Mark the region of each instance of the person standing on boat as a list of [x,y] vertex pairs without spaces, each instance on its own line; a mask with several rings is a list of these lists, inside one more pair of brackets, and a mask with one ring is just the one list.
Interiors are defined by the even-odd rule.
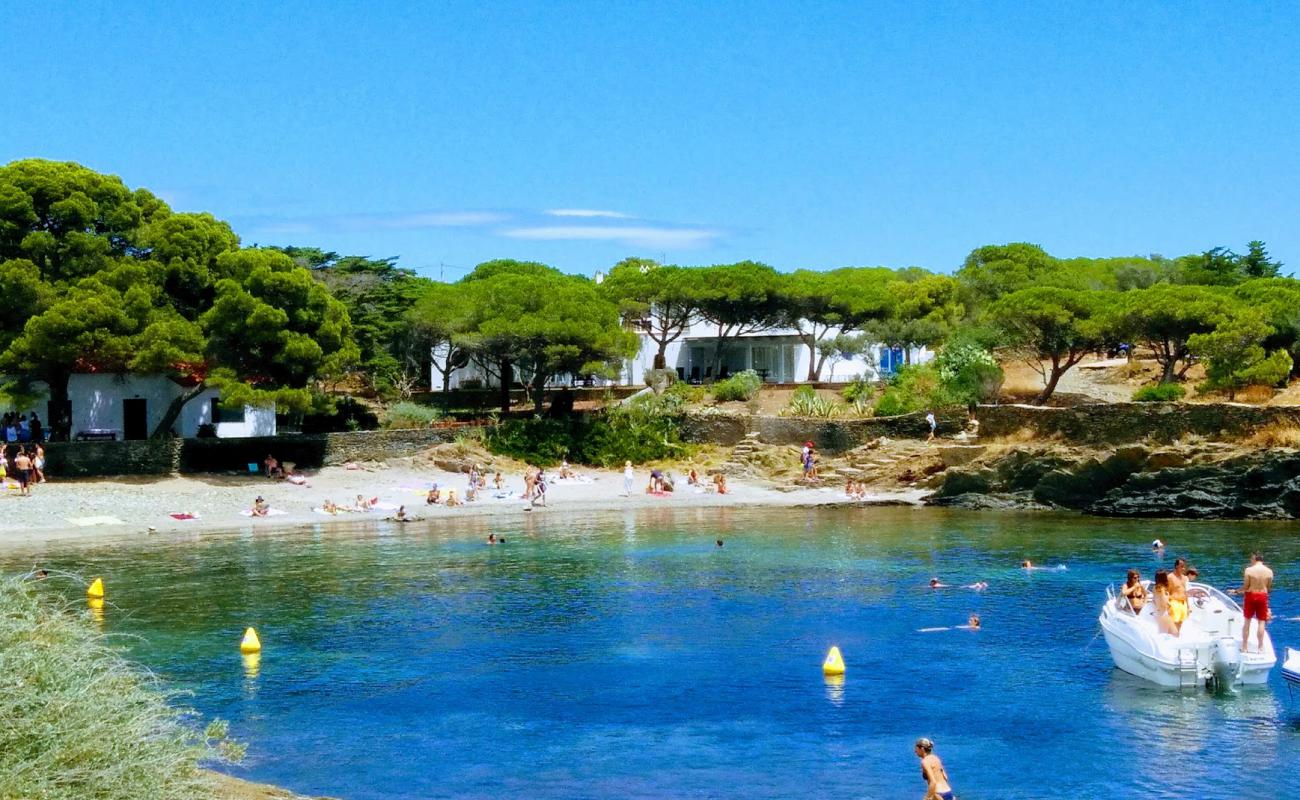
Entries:
[[1264,648],[1264,639],[1269,613],[1268,599],[1273,580],[1273,571],[1263,563],[1261,553],[1255,552],[1252,556],[1252,563],[1244,570],[1242,590],[1244,594],[1243,610],[1244,614],[1242,641],[1242,652],[1248,652],[1248,636],[1251,618],[1256,620],[1257,639],[1260,653]]
[[1168,615],[1176,630],[1181,632],[1181,626],[1188,616],[1187,580],[1187,562],[1183,557],[1175,560],[1174,571],[1168,574]]
[[927,791],[923,800],[954,800],[954,794],[944,767],[941,761],[933,752],[933,743],[930,739],[923,737],[917,740],[914,747],[914,751],[921,760],[921,769],[923,777],[927,783]]

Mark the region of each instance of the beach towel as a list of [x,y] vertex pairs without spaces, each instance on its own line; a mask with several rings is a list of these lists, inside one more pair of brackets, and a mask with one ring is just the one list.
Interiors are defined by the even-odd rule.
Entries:
[[87,516],[85,517],[79,517],[67,518],[67,521],[79,527],[87,527],[101,525],[123,525],[127,523],[113,516]]
[[200,519],[200,514],[186,512],[180,513],[173,513],[169,515],[172,518],[179,521],[192,521]]
[[[273,508],[268,510],[266,516],[272,516],[285,515],[289,512],[282,510]],[[244,509],[239,512],[242,516],[249,517],[253,517],[254,515],[251,509]]]

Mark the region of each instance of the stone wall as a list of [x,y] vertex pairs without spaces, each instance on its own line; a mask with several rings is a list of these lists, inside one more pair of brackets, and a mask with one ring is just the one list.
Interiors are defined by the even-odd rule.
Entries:
[[54,442],[43,445],[46,452],[46,471],[50,476],[71,477],[84,477],[110,475],[156,475],[173,473],[179,469],[183,439],[161,439],[157,440],[120,441]]
[[304,468],[339,465],[352,461],[369,461],[412,456],[433,445],[454,440],[458,429],[411,429],[219,439],[164,439],[160,440],[65,442],[46,444],[47,470],[51,476],[78,477],[129,475],[161,475],[176,472],[213,472],[247,470],[249,464],[261,465],[268,453]]
[[[981,437],[1010,436],[1026,429],[1038,437],[1053,437],[1077,444],[1117,444],[1147,440],[1169,442],[1190,434],[1211,438],[1236,438],[1270,425],[1300,426],[1300,406],[1261,407],[1232,404],[1134,403],[1128,404],[1102,404],[1057,408],[1016,405],[980,406],[977,410]],[[798,444],[811,440],[822,451],[835,452],[851,449],[881,436],[892,438],[923,438],[929,431],[922,412],[908,415],[875,418],[834,420],[715,413],[689,414],[683,420],[683,438],[689,442],[735,445],[748,433],[758,431],[761,441],[772,444]],[[964,412],[937,412],[939,436],[950,436],[962,430],[967,418]]]

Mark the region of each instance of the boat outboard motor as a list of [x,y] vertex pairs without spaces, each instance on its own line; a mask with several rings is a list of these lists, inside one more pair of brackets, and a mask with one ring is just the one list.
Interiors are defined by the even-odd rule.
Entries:
[[1242,655],[1239,642],[1234,637],[1223,637],[1217,640],[1213,654],[1213,670],[1215,679],[1220,686],[1229,687],[1233,686],[1239,677],[1242,666]]

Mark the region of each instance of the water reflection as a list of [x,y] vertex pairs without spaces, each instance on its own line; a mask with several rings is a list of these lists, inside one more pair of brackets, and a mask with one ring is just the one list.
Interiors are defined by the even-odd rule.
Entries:
[[841,707],[844,705],[845,693],[845,677],[843,674],[837,675],[827,675],[823,675],[826,687],[826,695],[831,704],[837,707]]
[[87,599],[87,605],[93,620],[97,623],[102,626],[105,620],[105,600],[102,598],[91,597]]

